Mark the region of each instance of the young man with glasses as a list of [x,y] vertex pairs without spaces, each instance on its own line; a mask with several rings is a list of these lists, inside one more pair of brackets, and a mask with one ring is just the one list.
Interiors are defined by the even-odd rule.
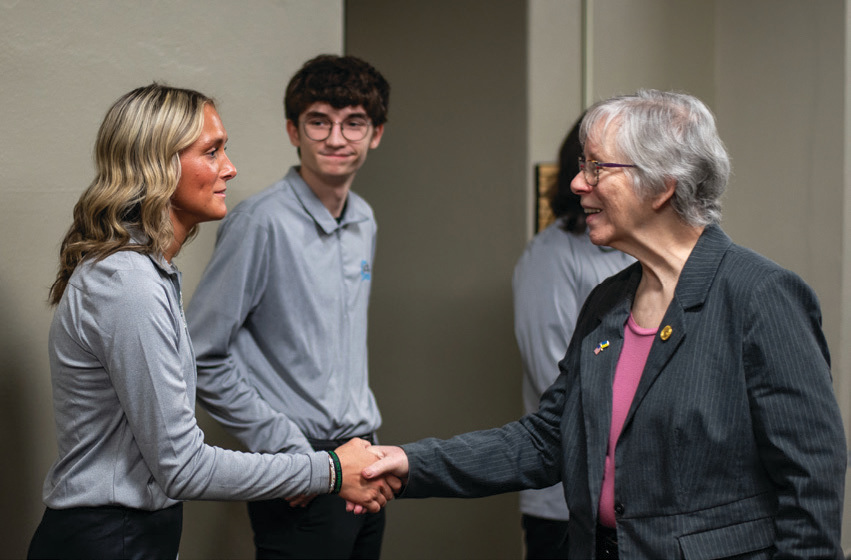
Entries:
[[[387,113],[390,85],[371,65],[355,57],[323,55],[308,61],[291,79],[284,98],[287,133],[301,160],[282,180],[238,205],[219,226],[215,250],[186,313],[198,363],[198,397],[203,407],[250,450],[267,452],[325,450],[356,437],[373,441],[382,420],[368,382],[367,353],[367,314],[377,227],[369,204],[349,189],[369,151],[379,146]],[[384,512],[362,516],[347,513],[344,501],[336,494],[313,497],[248,503],[258,558],[378,558],[384,528]]]

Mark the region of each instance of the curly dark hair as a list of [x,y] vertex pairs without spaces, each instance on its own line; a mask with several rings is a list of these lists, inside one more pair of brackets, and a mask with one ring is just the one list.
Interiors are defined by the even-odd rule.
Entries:
[[353,106],[362,106],[371,120],[374,127],[386,123],[389,102],[390,86],[383,76],[370,64],[354,56],[341,56],[324,54],[307,61],[289,82],[284,98],[285,115],[287,120],[297,123],[300,115],[314,102],[325,102],[337,109]]

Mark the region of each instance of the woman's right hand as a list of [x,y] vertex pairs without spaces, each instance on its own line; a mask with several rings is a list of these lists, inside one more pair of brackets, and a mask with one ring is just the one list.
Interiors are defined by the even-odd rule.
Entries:
[[340,494],[349,504],[346,509],[353,512],[356,508],[352,506],[358,506],[372,513],[379,512],[401,487],[401,481],[396,477],[374,477],[370,480],[366,479],[362,474],[365,468],[379,460],[378,456],[369,450],[374,448],[365,440],[354,438],[334,451],[340,460],[343,478]]

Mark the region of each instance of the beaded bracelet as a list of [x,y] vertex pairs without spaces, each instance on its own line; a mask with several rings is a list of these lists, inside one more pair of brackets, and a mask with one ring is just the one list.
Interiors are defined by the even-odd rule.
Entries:
[[336,484],[336,471],[332,457],[331,457],[329,453],[328,457],[329,463],[329,487],[328,492],[332,494]]
[[341,464],[337,454],[333,451],[328,451],[329,456],[331,459],[333,467],[332,484],[333,482],[331,493],[338,494],[342,488],[343,476]]

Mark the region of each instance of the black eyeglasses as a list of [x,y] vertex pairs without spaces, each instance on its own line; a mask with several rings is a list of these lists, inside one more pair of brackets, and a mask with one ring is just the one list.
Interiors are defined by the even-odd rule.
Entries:
[[599,168],[636,168],[636,165],[629,164],[607,163],[601,162],[594,160],[586,160],[583,156],[579,156],[578,161],[579,170],[583,172],[586,183],[590,186],[596,186],[599,181]]
[[314,141],[324,141],[329,137],[335,125],[339,124],[342,135],[347,141],[356,142],[365,138],[369,130],[371,123],[368,119],[357,117],[348,118],[340,122],[336,122],[324,117],[307,117],[303,122],[303,126],[306,136]]

